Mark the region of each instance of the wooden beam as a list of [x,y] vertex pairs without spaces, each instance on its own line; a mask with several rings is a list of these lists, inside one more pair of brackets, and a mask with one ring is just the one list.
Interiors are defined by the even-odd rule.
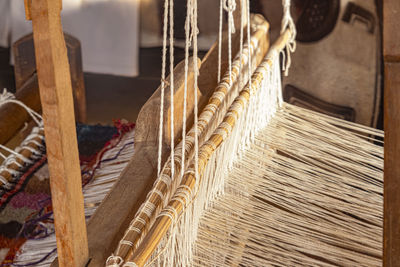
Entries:
[[36,0],[31,3],[30,13],[32,20],[39,87],[43,113],[50,179],[51,192],[55,223],[55,227],[57,242],[57,249],[60,266],[86,266],[88,258],[88,249],[81,180],[75,124],[71,80],[66,47],[62,30],[60,13],[61,9],[61,1],[47,0]]
[[398,28],[400,21],[400,0],[387,0],[383,1],[384,35],[383,51],[385,63],[384,112],[384,126],[385,134],[384,157],[384,209],[383,266],[388,267],[395,267],[400,266],[400,163],[398,162],[400,158],[400,32]]
[[384,266],[389,267],[395,267],[400,266],[400,165],[399,161],[400,157],[400,63],[385,63],[384,117],[385,140],[384,155]]
[[[70,35],[64,33],[64,36],[67,49],[67,53],[70,66],[71,79],[74,99],[75,113],[77,121],[81,123],[85,123],[87,118],[86,109],[86,93],[84,83],[84,78],[82,66],[81,46],[78,39]],[[14,63],[14,68],[16,87],[16,91],[18,92],[22,85],[36,73],[36,64],[34,47],[33,42],[33,34],[28,34],[15,42],[12,47]]]
[[396,0],[383,0],[383,36],[384,40],[383,45],[383,54],[386,61],[395,61],[400,62],[400,32],[399,28],[400,18],[399,20],[400,14],[400,1]]

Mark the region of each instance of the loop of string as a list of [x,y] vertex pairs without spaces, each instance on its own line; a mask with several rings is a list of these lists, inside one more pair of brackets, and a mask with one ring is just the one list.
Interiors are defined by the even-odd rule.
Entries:
[[288,29],[290,30],[291,34],[290,38],[286,45],[286,49],[282,50],[283,58],[282,69],[286,77],[288,74],[291,63],[291,53],[293,53],[294,52],[296,48],[296,44],[295,40],[296,36],[296,27],[290,12],[291,2],[291,0],[282,0],[283,10],[283,16],[281,26],[281,34],[282,34]]
[[228,53],[229,71],[230,85],[232,85],[232,34],[236,33],[235,32],[235,29],[233,13],[235,11],[236,7],[236,0],[224,0],[224,7],[223,5],[224,10],[228,12]]
[[228,12],[228,21],[230,28],[230,33],[233,34],[235,33],[235,25],[234,20],[233,13],[236,9],[236,1],[234,0],[224,0],[224,4],[223,7],[226,12]]
[[116,267],[120,266],[123,262],[123,259],[119,256],[112,255],[108,257],[106,261],[106,265],[110,267]]
[[223,10],[225,10],[228,14],[228,53],[230,84],[232,81],[232,39],[231,35],[235,33],[235,26],[233,13],[236,9],[236,0],[220,0],[219,19],[219,28],[218,45],[219,43],[218,50],[218,75],[217,79],[219,83],[221,79],[221,71],[222,37],[223,15]]
[[4,88],[2,94],[0,94],[0,107],[5,104],[9,103],[13,103],[18,105],[25,109],[27,113],[28,113],[38,126],[40,126],[43,124],[41,115],[30,108],[22,102],[17,100],[13,94],[7,91],[8,90]]

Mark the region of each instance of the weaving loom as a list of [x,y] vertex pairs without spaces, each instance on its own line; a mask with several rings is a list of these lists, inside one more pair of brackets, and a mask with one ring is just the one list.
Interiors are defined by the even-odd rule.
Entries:
[[[287,75],[290,65],[290,54],[295,48],[295,29],[290,14],[290,1],[283,0],[284,14],[280,38],[269,48],[268,24],[261,16],[250,16],[249,1],[220,0],[219,40],[202,62],[197,59],[197,0],[188,0],[185,28],[186,34],[185,60],[174,69],[173,54],[173,0],[165,0],[164,20],[163,67],[160,87],[148,102],[152,110],[138,119],[138,123],[145,122],[156,114],[160,120],[157,131],[147,132],[147,136],[156,135],[157,141],[150,144],[156,164],[155,181],[137,212],[126,222],[121,234],[115,236],[113,252],[107,259],[91,251],[91,266],[275,266],[380,266],[384,257],[386,266],[395,266],[399,259],[394,240],[390,254],[386,250],[382,257],[383,191],[383,148],[379,143],[383,136],[382,131],[333,118],[284,103],[281,90],[281,54],[283,69]],[[59,60],[61,67],[52,62],[47,68],[38,69],[47,147],[58,156],[49,159],[58,248],[58,265],[63,266],[85,266],[89,255],[83,213],[82,195],[75,168],[76,156],[67,144],[74,144],[71,128],[72,95],[63,94],[68,86],[65,52],[60,47],[61,26],[59,18],[60,1],[41,0],[37,6],[27,7],[28,17],[32,16],[36,42],[48,42],[53,57]],[[120,185],[120,180],[105,199],[89,223],[89,233],[93,222],[104,215]],[[204,91],[200,79],[212,75],[217,82],[217,87]],[[170,75],[165,78],[168,31],[169,35]],[[38,62],[48,57],[44,49],[39,47],[37,53]],[[222,32],[223,11],[228,14],[227,32]],[[145,127],[136,129],[135,143],[146,139],[140,133]],[[110,220],[118,222],[116,211],[109,210]],[[49,23],[44,23],[40,12],[44,10]],[[58,110],[57,116],[50,118],[53,109]],[[41,25],[58,38],[50,37]],[[189,46],[193,48],[193,57],[189,58]],[[226,56],[221,55],[223,48],[229,50]],[[138,146],[135,153],[145,148]]]
[[[226,266],[309,265],[340,265],[375,266],[380,264],[381,248],[383,152],[382,148],[363,140],[363,136],[372,133],[369,129],[332,120],[282,103],[281,94],[279,55],[285,47],[286,73],[290,64],[290,54],[294,49],[295,30],[290,15],[290,1],[283,1],[284,9],[281,36],[259,65],[243,89],[241,79],[243,66],[251,61],[251,41],[240,51],[235,63],[229,65],[226,75],[200,116],[194,127],[175,150],[172,142],[170,159],[159,174],[153,188],[132,221],[114,254],[107,259],[107,266]],[[238,95],[228,109],[218,127],[209,123],[215,109],[224,100],[223,87],[228,92],[235,81],[239,84]],[[228,33],[232,26],[232,1],[225,1],[225,8],[228,12]],[[213,128],[212,132],[200,145],[196,142],[206,128]],[[186,28],[188,37],[190,14],[195,17],[196,11],[188,11]],[[168,17],[168,2],[166,2],[164,18]],[[193,1],[188,6],[195,10],[197,2]],[[185,160],[193,153],[192,162]],[[344,199],[337,199],[338,195],[345,195]],[[377,136],[383,137],[383,133],[375,132]],[[319,184],[311,190],[313,183]],[[361,150],[364,155],[356,156]],[[196,46],[194,37],[194,55]],[[365,193],[372,194],[366,198]]]

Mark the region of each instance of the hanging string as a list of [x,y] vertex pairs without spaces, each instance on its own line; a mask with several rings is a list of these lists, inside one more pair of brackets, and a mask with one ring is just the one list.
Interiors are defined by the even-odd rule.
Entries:
[[228,57],[229,67],[230,85],[232,82],[232,36],[235,32],[235,27],[233,13],[235,11],[236,7],[236,1],[234,0],[225,0],[224,5],[224,10],[229,13],[228,14]]
[[169,49],[170,55],[170,109],[170,114],[171,118],[170,123],[170,138],[171,138],[170,142],[171,150],[170,154],[171,162],[171,177],[174,177],[175,170],[174,151],[174,28],[173,30],[174,24],[174,0],[170,0],[170,10],[169,35],[170,33],[169,39],[170,51]]
[[[239,51],[240,57],[240,65],[242,64],[243,54],[243,47],[244,35],[243,31],[244,23],[244,18],[243,20],[244,12],[242,12],[246,9],[243,6],[244,2],[243,0],[239,0],[241,1],[240,4],[240,47]],[[239,87],[241,88],[243,87],[242,82],[242,71],[239,72],[238,81]]]
[[27,113],[28,113],[38,126],[42,125],[42,119],[41,115],[30,108],[22,102],[17,100],[13,94],[7,91],[8,90],[4,88],[2,94],[0,94],[0,106],[4,105],[8,103],[13,103],[18,105],[24,108]]
[[290,30],[291,34],[290,40],[287,42],[285,51],[282,51],[283,55],[283,59],[282,68],[286,77],[288,74],[291,63],[291,53],[293,53],[296,49],[296,44],[295,40],[296,36],[296,27],[290,12],[291,0],[282,0],[283,10],[283,15],[281,27],[281,34],[282,34],[288,29]]
[[[251,89],[252,87],[252,79],[250,78],[251,76],[252,63],[251,50],[252,47],[251,47],[250,22],[250,0],[246,0],[247,4],[246,12],[247,14],[247,36],[248,54],[248,71],[249,83]],[[250,91],[251,93],[251,90]]]
[[197,37],[199,33],[198,26],[198,11],[197,0],[193,0],[193,13],[192,17],[193,21],[192,25],[193,31],[193,61],[194,83],[194,118],[195,138],[194,142],[195,152],[195,173],[196,183],[198,183],[200,179],[199,178],[198,164],[199,160],[198,127],[198,96],[197,92],[198,88],[198,77],[199,73],[197,61],[198,59],[198,48]]
[[164,100],[165,88],[166,80],[165,82],[166,64],[167,37],[168,15],[168,7],[169,3],[168,0],[164,0],[164,10],[163,33],[163,38],[162,59],[161,82],[161,86],[160,109],[159,126],[158,151],[158,156],[157,173],[159,177],[161,172],[162,150],[162,144],[164,124]]
[[233,12],[235,11],[236,7],[236,1],[234,0],[225,0],[224,3],[224,9],[227,13],[228,11],[228,26],[230,26],[230,33],[234,34],[235,32],[235,28]]
[[186,137],[186,132],[187,102],[188,75],[189,55],[189,48],[191,44],[190,37],[191,14],[192,4],[191,0],[187,0],[187,11],[185,23],[185,52],[184,85],[183,119],[182,134],[182,141],[181,164],[181,169],[180,173],[181,177],[183,176],[185,168],[185,159]]
[[220,0],[219,17],[219,29],[218,34],[219,32],[218,41],[218,75],[217,79],[218,83],[220,82],[221,78],[221,61],[222,43],[222,35],[223,17],[223,1],[225,0]]

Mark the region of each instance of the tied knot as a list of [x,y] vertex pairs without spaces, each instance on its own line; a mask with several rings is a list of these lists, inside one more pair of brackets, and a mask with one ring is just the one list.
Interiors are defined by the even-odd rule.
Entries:
[[230,31],[230,33],[234,34],[235,32],[235,27],[233,13],[236,9],[236,1],[234,0],[225,0],[223,6],[224,9],[227,13],[228,11],[228,22],[231,28]]
[[15,99],[15,97],[12,93],[8,92],[6,88],[4,88],[2,93],[0,95],[0,106],[5,103],[9,100]]
[[122,257],[118,256],[117,256],[112,255],[108,257],[106,261],[106,266],[109,267],[117,267],[121,266],[124,261],[123,261]]
[[166,79],[161,79],[161,84],[162,82],[165,86],[169,87],[167,86],[170,86],[170,82]]
[[224,6],[223,6],[225,11],[230,12],[234,12],[236,9],[236,1],[232,0],[225,0],[224,2]]
[[295,40],[296,36],[296,27],[290,12],[291,1],[289,0],[282,0],[283,10],[283,15],[281,27],[281,34],[282,34],[288,29],[290,30],[290,34],[291,34],[290,38],[286,45],[286,51],[282,51],[283,57],[282,69],[283,69],[285,76],[287,76],[291,63],[291,53],[293,53],[294,52],[296,48],[296,44]]
[[197,28],[197,24],[195,21],[195,13],[194,15],[195,10],[193,0],[189,0],[187,8],[188,8],[187,22],[184,27],[185,29],[185,31],[190,32],[188,40],[186,40],[187,43],[189,47],[192,45],[193,37],[194,35],[198,36],[200,31],[198,27]]
[[16,98],[13,94],[7,91],[8,90],[4,88],[2,93],[0,95],[0,106],[1,106],[8,103],[13,103],[20,106],[25,109],[25,110],[32,118],[36,123],[39,126],[43,125],[42,119],[41,115],[36,112],[22,102],[17,99]]

